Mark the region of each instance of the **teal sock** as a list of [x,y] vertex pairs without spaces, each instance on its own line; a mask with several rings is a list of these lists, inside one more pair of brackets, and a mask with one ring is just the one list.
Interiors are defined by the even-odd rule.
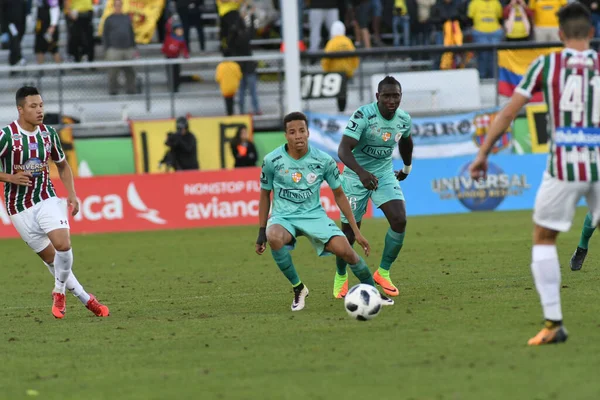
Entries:
[[284,247],[279,250],[271,250],[272,255],[277,265],[281,271],[286,277],[294,287],[300,284],[301,282],[293,264],[291,256],[289,250]]
[[360,258],[358,263],[350,266],[351,270],[355,276],[359,279],[361,283],[367,284],[375,287],[375,283],[372,276],[370,271],[363,258],[359,257]]
[[396,260],[401,249],[402,248],[405,235],[406,232],[398,233],[389,228],[386,234],[384,248],[380,265],[381,269],[389,271],[394,261]]
[[585,219],[583,228],[581,234],[580,241],[578,247],[584,249],[588,249],[589,241],[592,235],[596,228],[596,227],[592,225],[592,217],[591,213],[587,213]]
[[346,274],[347,266],[347,262],[345,261],[341,258],[336,256],[336,262],[337,274],[340,275],[344,275]]

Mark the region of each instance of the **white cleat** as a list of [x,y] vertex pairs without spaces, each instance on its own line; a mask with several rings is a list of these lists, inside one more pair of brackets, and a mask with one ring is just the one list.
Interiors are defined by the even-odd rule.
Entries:
[[391,306],[395,304],[394,300],[382,294],[380,294],[381,296],[381,302],[382,306]]
[[302,310],[305,306],[305,298],[309,295],[309,291],[307,287],[303,284],[301,284],[301,288],[300,290],[300,286],[293,289],[294,291],[294,299],[290,309],[293,311],[298,311]]

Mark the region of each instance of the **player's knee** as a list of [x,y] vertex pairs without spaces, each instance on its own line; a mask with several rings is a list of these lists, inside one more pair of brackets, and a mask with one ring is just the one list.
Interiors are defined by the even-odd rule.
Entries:
[[349,249],[351,250],[347,252],[345,257],[343,258],[347,263],[351,265],[355,265],[359,263],[360,259],[359,255],[353,249]]
[[399,215],[390,220],[390,226],[393,231],[396,232],[400,233],[405,232],[406,228],[407,222],[405,215]]
[[63,240],[58,241],[55,243],[53,243],[53,245],[56,251],[62,252],[69,251],[71,248],[71,243],[69,239],[65,239]]
[[285,236],[283,232],[280,232],[276,230],[269,230],[271,231],[267,231],[267,240],[271,249],[274,250],[278,250],[284,247],[285,243]]

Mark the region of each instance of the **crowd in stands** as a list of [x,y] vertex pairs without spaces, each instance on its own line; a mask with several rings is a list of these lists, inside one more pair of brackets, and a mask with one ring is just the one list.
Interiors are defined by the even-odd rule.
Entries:
[[[569,0],[284,0],[298,5],[300,22],[300,39],[308,44],[308,51],[321,50],[343,30],[343,36],[349,38],[342,47],[330,45],[326,51],[333,51],[380,46],[406,46],[440,44],[459,45],[469,42],[480,43],[497,43],[503,41],[528,41],[549,42],[558,41],[558,25],[556,11]],[[26,28],[27,16],[33,12],[35,16],[35,41],[34,52],[38,63],[43,63],[49,53],[56,62],[61,62],[59,43],[59,21],[63,17],[67,30],[66,59],[75,62],[96,60],[96,45],[101,43],[105,60],[132,60],[139,56],[131,17],[123,13],[123,0],[0,0],[0,42],[3,48],[10,50],[9,65],[26,64],[20,45]],[[202,15],[207,12],[216,12],[221,52],[223,56],[252,56],[251,39],[255,37],[255,10],[266,7],[280,11],[282,0],[168,0],[157,24],[158,39],[163,45],[162,50],[166,59],[202,55],[206,49],[205,20]],[[232,76],[240,76],[233,82],[223,82],[223,72],[217,75],[226,103],[227,112],[232,114],[230,99],[233,91],[239,94],[239,112],[245,112],[245,93],[249,91],[254,114],[261,114],[256,90],[257,78],[255,61],[239,63],[239,73],[227,62],[221,71],[233,71]],[[477,64],[481,78],[492,78],[494,68],[491,52],[480,52],[477,56]],[[111,6],[112,13],[104,22],[102,34],[98,37],[94,23],[95,9]],[[600,34],[600,0],[580,0],[589,7],[593,15],[596,31]],[[180,83],[179,65],[168,65],[169,84],[172,91],[178,91]],[[122,68],[126,79],[125,92],[136,93],[135,74],[132,68]],[[110,94],[118,93],[118,70],[109,71],[108,88]],[[452,68],[458,65],[452,55],[435,60],[441,68]],[[190,38],[193,28],[198,36],[198,47],[190,49]],[[353,73],[353,68],[347,68],[349,78]]]

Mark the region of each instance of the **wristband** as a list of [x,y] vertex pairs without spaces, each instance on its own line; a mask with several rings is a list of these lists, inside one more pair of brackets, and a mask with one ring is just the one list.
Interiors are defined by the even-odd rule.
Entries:
[[407,175],[409,174],[412,168],[412,166],[410,165],[405,165],[402,170],[403,173]]
[[266,234],[266,228],[264,227],[260,227],[258,237],[256,242],[257,244],[261,244],[266,243],[267,239]]

